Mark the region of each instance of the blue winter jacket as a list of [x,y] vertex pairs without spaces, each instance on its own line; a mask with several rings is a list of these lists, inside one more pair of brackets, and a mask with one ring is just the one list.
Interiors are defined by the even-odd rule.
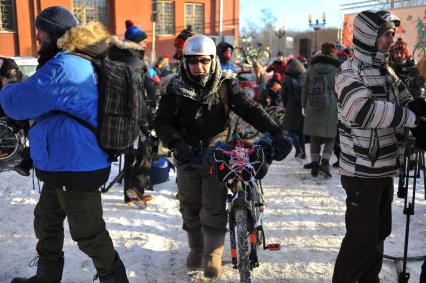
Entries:
[[45,171],[58,172],[79,172],[99,170],[109,167],[108,155],[99,147],[96,137],[91,131],[71,117],[60,112],[67,112],[88,122],[97,128],[98,91],[96,74],[92,65],[89,61],[80,57],[60,52],[43,66],[32,76],[22,83],[9,84],[0,91],[0,102],[6,114],[13,119],[18,120],[34,119],[35,123],[29,132],[30,150],[35,168]]

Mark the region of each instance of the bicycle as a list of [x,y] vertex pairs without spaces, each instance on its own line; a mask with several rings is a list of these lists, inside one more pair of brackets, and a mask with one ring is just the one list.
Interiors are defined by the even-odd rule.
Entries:
[[237,139],[236,141],[231,143],[218,145],[214,151],[213,155],[215,168],[213,170],[216,177],[219,181],[224,182],[227,189],[231,192],[227,197],[227,202],[228,222],[230,234],[232,264],[234,268],[239,270],[240,277],[240,281],[248,283],[251,282],[251,275],[252,269],[259,266],[257,250],[258,246],[262,244],[264,250],[280,250],[280,244],[272,244],[266,245],[265,235],[262,224],[262,216],[265,204],[262,187],[260,180],[266,175],[268,168],[262,146],[258,145],[254,145]]
[[254,48],[248,40],[242,39],[243,46],[234,47],[233,54],[233,62],[237,65],[243,66],[245,64],[251,65],[254,60],[260,63],[261,65],[266,66],[270,61],[271,57],[271,53],[268,46],[264,47],[262,43],[256,43],[257,47],[258,48]]
[[21,130],[14,125],[5,117],[1,117],[0,120],[0,171],[8,170],[11,165],[20,155],[23,149],[25,148],[26,140],[25,136],[22,130]]

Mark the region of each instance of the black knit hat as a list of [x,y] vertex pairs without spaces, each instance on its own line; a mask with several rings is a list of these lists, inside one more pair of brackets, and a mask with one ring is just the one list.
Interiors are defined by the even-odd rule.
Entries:
[[35,24],[36,27],[41,30],[56,38],[60,37],[67,31],[73,27],[78,26],[78,21],[75,17],[67,8],[60,6],[52,6],[47,8],[40,12],[40,14],[36,17]]

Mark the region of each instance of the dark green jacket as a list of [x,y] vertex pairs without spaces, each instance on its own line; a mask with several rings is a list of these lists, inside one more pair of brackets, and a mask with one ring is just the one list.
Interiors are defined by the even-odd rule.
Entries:
[[[304,86],[302,92],[302,106],[305,112],[304,125],[304,134],[311,136],[328,138],[332,138],[336,137],[337,131],[337,108],[336,97],[334,89],[336,72],[340,64],[338,60],[330,56],[324,55],[317,55],[312,60],[311,64],[308,68],[305,79]],[[328,109],[324,111],[312,111],[306,106],[310,79],[314,76],[316,72],[318,72],[326,75],[327,79],[328,85],[331,90],[330,104]]]

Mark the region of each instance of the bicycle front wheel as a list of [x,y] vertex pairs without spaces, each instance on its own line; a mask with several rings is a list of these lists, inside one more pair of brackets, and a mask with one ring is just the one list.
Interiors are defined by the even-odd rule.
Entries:
[[232,54],[232,58],[235,65],[243,65],[245,60],[246,54],[243,48],[239,47],[235,47]]
[[238,267],[240,275],[240,282],[249,283],[251,282],[251,268],[249,256],[249,244],[248,240],[249,234],[247,227],[248,221],[247,210],[243,208],[237,208],[235,211],[236,230],[237,238],[238,260]]
[[263,48],[258,51],[256,59],[257,61],[257,62],[261,64],[262,66],[266,66],[270,62],[271,56],[271,54],[269,50],[265,48]]

